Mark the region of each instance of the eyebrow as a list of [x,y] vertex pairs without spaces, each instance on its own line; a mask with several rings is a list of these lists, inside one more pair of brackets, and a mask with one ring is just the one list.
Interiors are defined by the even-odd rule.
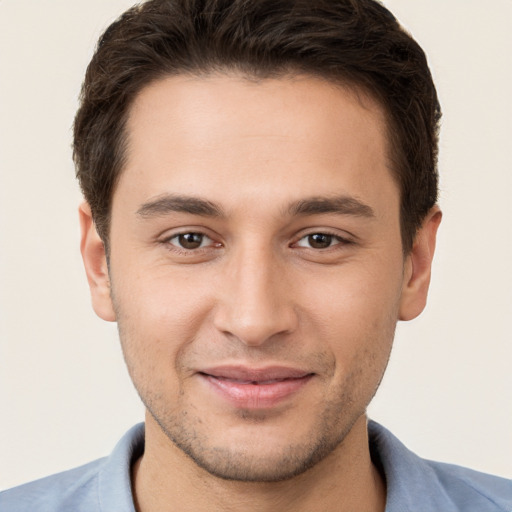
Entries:
[[150,218],[164,216],[173,213],[186,213],[200,216],[211,217],[223,217],[224,213],[218,205],[206,200],[194,197],[167,194],[158,197],[145,203],[137,210],[137,214],[144,218]]
[[355,198],[348,196],[341,196],[337,197],[313,197],[298,201],[292,204],[289,208],[290,215],[295,216],[308,216],[320,214],[328,214],[332,213],[336,214],[370,218],[375,217],[375,212],[371,207]]
[[[162,217],[171,213],[185,213],[207,217],[226,217],[225,213],[220,206],[210,201],[196,197],[165,194],[143,204],[137,211],[137,215],[146,218]],[[288,216],[308,216],[332,213],[336,214],[370,218],[375,217],[374,209],[355,198],[348,196],[341,196],[337,197],[313,197],[294,202],[287,208]]]

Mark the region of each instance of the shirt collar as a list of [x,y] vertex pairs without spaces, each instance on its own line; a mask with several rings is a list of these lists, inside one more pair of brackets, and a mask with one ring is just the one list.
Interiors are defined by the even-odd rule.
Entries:
[[[441,470],[441,474],[456,473],[467,470],[453,466],[436,464],[422,459],[406,448],[399,440],[383,427],[370,420],[368,425],[370,449],[374,463],[381,469],[386,482],[387,495],[385,512],[429,512],[433,511],[456,512],[461,510],[453,501],[454,496],[447,493],[447,486],[440,481],[439,466],[452,470]],[[101,510],[105,512],[116,510],[135,512],[133,502],[131,482],[131,465],[144,453],[144,424],[142,423],[131,428],[118,443],[109,457],[104,460],[98,475],[98,495]],[[487,486],[495,483],[501,487],[507,485],[504,480],[471,471],[473,478],[481,480],[483,485]],[[452,489],[452,494],[457,493],[458,499],[467,497],[468,488],[465,484],[459,489]],[[508,501],[491,510],[507,510]],[[466,477],[456,478],[458,486]],[[477,493],[483,497],[482,492]]]

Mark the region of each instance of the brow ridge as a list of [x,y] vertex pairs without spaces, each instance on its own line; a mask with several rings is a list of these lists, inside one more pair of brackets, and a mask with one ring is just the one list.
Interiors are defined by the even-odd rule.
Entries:
[[[139,207],[137,214],[144,218],[150,218],[163,216],[173,213],[185,213],[207,217],[225,217],[225,214],[220,206],[210,201],[196,197],[168,194],[164,194],[148,201]],[[373,209],[368,205],[353,197],[349,196],[328,197],[316,196],[294,202],[288,207],[287,211],[290,216],[308,216],[332,213],[342,215],[347,215],[370,218],[375,216]]]
[[289,206],[289,212],[291,216],[307,216],[321,214],[327,214],[331,213],[343,215],[349,215],[353,216],[371,218],[375,217],[375,212],[370,206],[351,196],[340,196],[336,197],[313,197],[304,199],[296,202]]
[[173,213],[185,213],[208,217],[220,217],[224,216],[222,209],[214,203],[200,198],[187,196],[169,194],[165,194],[149,201],[140,206],[137,211],[138,215],[144,218],[148,218],[164,216]]

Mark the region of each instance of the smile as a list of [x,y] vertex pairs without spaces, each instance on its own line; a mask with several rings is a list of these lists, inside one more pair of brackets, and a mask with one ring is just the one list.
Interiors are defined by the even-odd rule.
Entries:
[[219,367],[199,372],[199,375],[217,395],[238,408],[251,409],[263,409],[272,407],[295,394],[310,381],[314,374],[291,368],[275,367],[260,369],[250,369],[242,367]]

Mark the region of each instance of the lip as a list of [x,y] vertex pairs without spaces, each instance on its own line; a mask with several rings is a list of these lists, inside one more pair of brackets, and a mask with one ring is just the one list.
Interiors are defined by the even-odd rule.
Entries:
[[310,381],[314,374],[301,369],[279,366],[275,366],[260,368],[252,368],[241,366],[221,366],[202,370],[198,374],[209,386],[216,393],[236,407],[248,409],[261,409],[270,408],[289,398],[300,390]]

